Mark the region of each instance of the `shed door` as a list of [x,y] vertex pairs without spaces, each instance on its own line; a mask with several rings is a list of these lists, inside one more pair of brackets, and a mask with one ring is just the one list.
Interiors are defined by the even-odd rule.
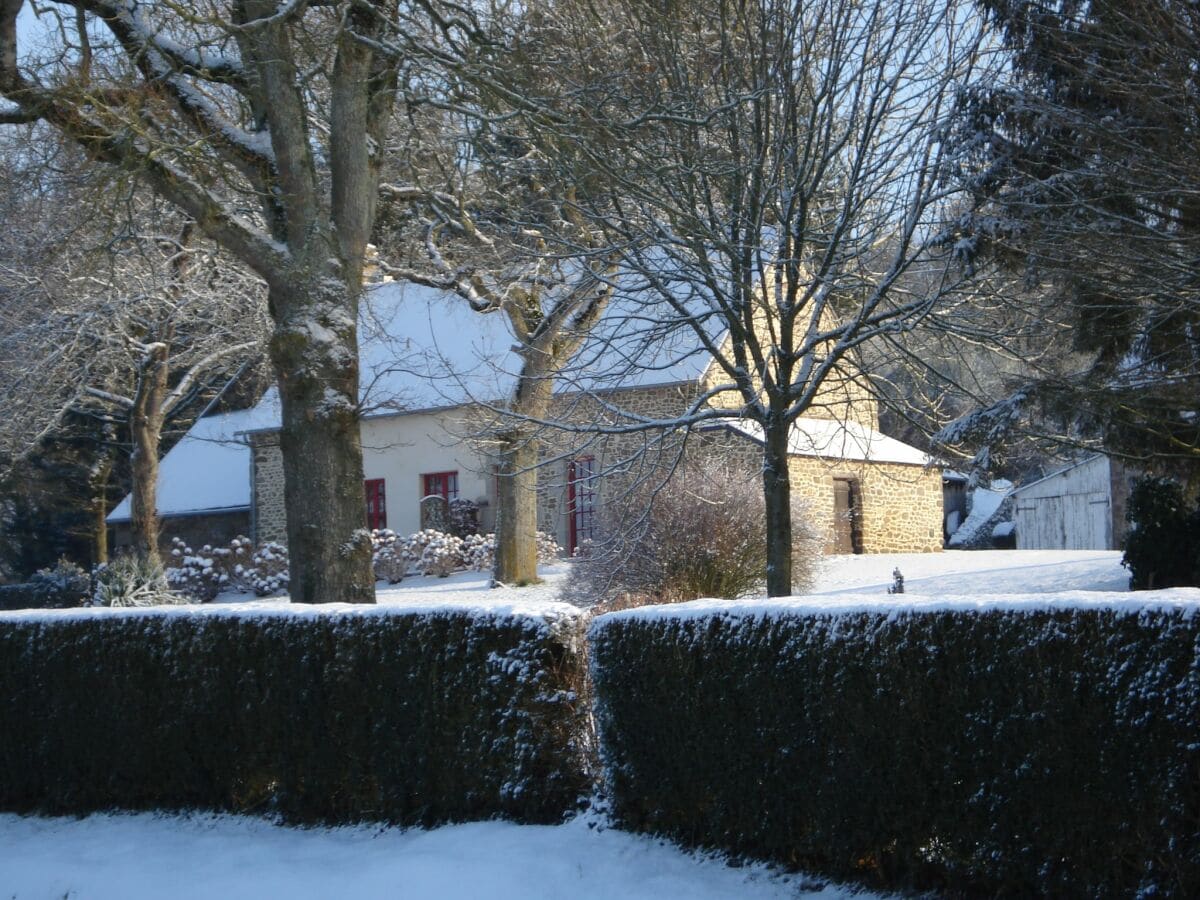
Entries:
[[862,552],[859,528],[859,504],[857,486],[852,479],[835,479],[833,483],[834,491],[834,512],[833,545],[830,552],[841,554],[853,554]]

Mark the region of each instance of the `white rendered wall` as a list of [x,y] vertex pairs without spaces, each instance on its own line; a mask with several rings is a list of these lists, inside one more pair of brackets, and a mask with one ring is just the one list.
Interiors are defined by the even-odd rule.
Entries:
[[365,479],[384,479],[387,520],[387,527],[403,535],[414,532],[420,528],[419,509],[423,474],[451,471],[458,471],[459,498],[478,502],[485,499],[488,505],[481,510],[483,530],[491,530],[494,498],[485,473],[487,466],[463,439],[469,428],[461,420],[462,412],[445,411],[417,413],[365,420],[362,425]]

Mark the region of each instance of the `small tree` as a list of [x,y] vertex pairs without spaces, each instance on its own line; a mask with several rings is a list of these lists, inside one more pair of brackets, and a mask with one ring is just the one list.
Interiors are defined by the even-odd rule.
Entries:
[[1,335],[3,387],[0,391],[0,446],[12,461],[43,451],[44,440],[67,434],[79,416],[97,421],[110,442],[93,448],[90,478],[98,531],[104,530],[104,493],[113,463],[111,449],[119,442],[130,447],[133,539],[137,554],[159,563],[156,489],[160,443],[168,423],[190,421],[232,376],[264,354],[268,320],[260,281],[199,237],[190,221],[135,198],[118,218],[91,192],[101,185],[94,178],[88,192],[66,195],[76,204],[60,217],[71,217],[72,240],[49,259],[13,259],[0,276],[16,314]]
[[1189,509],[1180,485],[1166,478],[1145,478],[1138,481],[1131,492],[1125,517],[1133,526],[1127,535],[1122,563],[1131,571],[1130,589],[1138,590],[1200,585],[1200,505]]
[[[585,604],[630,605],[652,602],[679,602],[705,597],[735,599],[763,591],[768,569],[765,505],[756,477],[723,461],[709,460],[684,462],[651,497],[648,508],[643,494],[627,494],[608,512],[598,540],[582,548],[566,592],[569,599]],[[792,500],[793,580],[790,593],[799,593],[811,587],[821,544],[814,529],[808,524],[805,504]]]

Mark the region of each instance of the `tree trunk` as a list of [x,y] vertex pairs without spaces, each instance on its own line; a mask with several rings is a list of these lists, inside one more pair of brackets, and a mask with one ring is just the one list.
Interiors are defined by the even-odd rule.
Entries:
[[107,487],[112,468],[112,458],[106,455],[98,464],[91,482],[93,496],[91,505],[93,518],[92,536],[93,550],[93,565],[107,563],[109,558],[108,546],[107,503]]
[[499,584],[520,586],[538,583],[536,533],[537,533],[538,441],[518,433],[503,437],[499,456],[497,477],[496,550],[493,578]]
[[789,596],[792,592],[792,551],[793,547],[790,490],[790,477],[788,465],[788,441],[789,425],[786,421],[770,418],[764,429],[765,435],[763,454],[763,482],[765,502],[767,546],[767,592],[770,597]]
[[[500,584],[521,586],[538,583],[537,564],[538,465],[540,442],[531,432],[535,427],[517,427],[501,437],[498,464],[498,488],[496,522],[496,550],[493,577]],[[545,418],[551,398],[552,382],[536,365],[526,363],[516,388],[512,405],[514,414],[535,419]]]
[[285,482],[285,501],[291,601],[309,603],[344,602],[375,603],[370,533],[367,527],[358,400],[357,295],[332,278],[294,274],[270,286],[270,302],[277,323],[271,342],[271,355],[278,383],[282,408],[281,448]]
[[133,548],[137,554],[156,566],[161,566],[157,504],[158,451],[163,421],[162,404],[167,388],[167,347],[163,344],[154,344],[149,348],[147,358],[142,365],[129,421],[133,449],[130,460],[132,481],[131,504],[131,521]]

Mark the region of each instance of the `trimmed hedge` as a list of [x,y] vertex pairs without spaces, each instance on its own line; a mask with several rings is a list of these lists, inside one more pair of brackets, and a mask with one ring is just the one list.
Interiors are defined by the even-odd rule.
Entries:
[[1085,896],[1200,895],[1200,593],[1187,591],[1187,602],[1149,606],[1097,605],[1097,600],[971,608],[969,603],[891,609],[877,602],[833,608],[786,600],[743,611],[713,601],[612,614],[594,620],[590,637],[599,740],[614,814],[620,824],[681,841],[892,888],[943,888],[959,894]]
[[587,759],[582,624],[577,612],[556,603],[534,615],[474,609],[320,611],[291,608],[246,614],[209,607],[0,616],[0,808],[11,811],[79,814],[102,809],[203,809],[271,813],[301,824],[370,820],[422,825],[502,816],[525,822],[554,823],[576,808],[591,788]]

